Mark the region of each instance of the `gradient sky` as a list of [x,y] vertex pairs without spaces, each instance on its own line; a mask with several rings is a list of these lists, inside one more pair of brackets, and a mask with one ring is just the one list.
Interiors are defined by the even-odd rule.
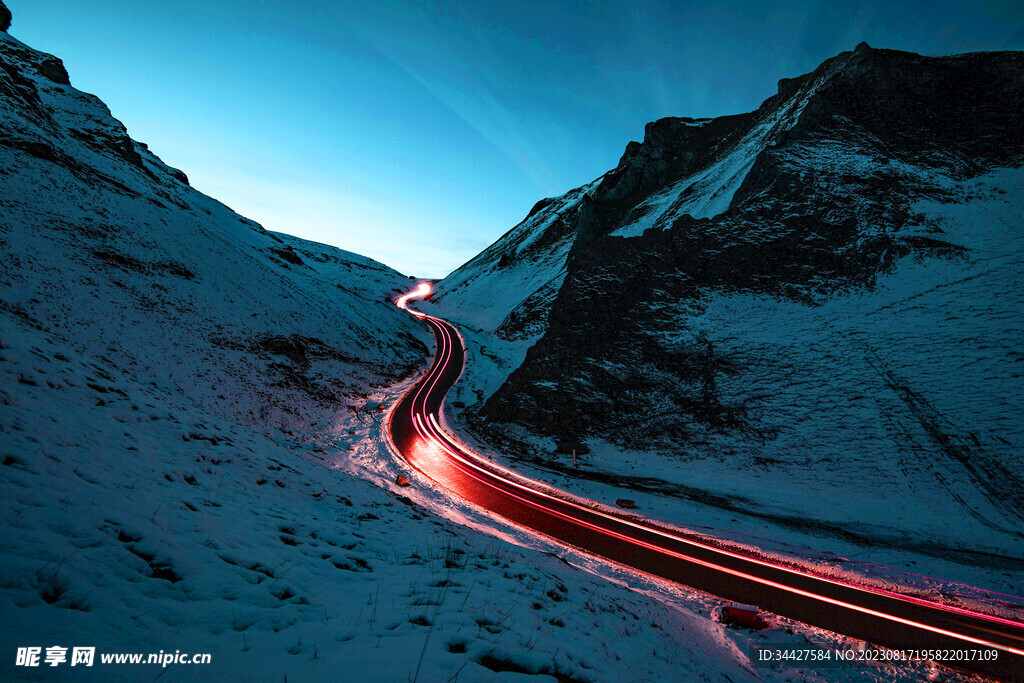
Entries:
[[812,71],[821,61],[860,42],[930,54],[1024,48],[1024,4],[1018,0],[845,3],[830,1],[660,3],[637,0],[606,2],[333,2],[270,0],[177,0],[168,4],[131,0],[4,0],[13,13],[12,36],[64,59],[75,87],[99,95],[131,133],[171,165],[184,169],[195,187],[268,227],[371,256],[408,274],[441,277],[477,253],[522,219],[537,200],[565,192],[613,168],[629,140],[642,139],[644,123],[665,116],[712,116],[750,111],[775,92],[778,79]]

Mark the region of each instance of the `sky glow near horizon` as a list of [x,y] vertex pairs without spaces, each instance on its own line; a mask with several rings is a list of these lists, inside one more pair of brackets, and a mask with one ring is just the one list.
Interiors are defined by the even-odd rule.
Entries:
[[410,275],[439,278],[459,266],[520,221],[538,199],[564,193],[614,168],[628,141],[642,139],[645,123],[666,116],[716,116],[752,110],[776,91],[777,80],[812,71],[821,61],[859,43],[931,54],[1024,48],[1024,2],[851,3],[801,0],[786,2],[657,3],[640,0],[591,3],[507,2],[312,2],[216,0],[143,3],[120,0],[4,0],[13,13],[11,36],[63,59],[75,87],[100,96],[135,139],[144,142],[169,165],[185,170],[194,186],[268,228],[365,254]]

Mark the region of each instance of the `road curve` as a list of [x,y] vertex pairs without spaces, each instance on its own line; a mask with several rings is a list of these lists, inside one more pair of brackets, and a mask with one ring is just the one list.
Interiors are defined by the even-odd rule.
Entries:
[[592,554],[735,601],[755,604],[764,610],[890,648],[905,650],[998,650],[997,660],[945,663],[1000,678],[1024,681],[1024,623],[814,574],[805,569],[756,557],[666,528],[640,518],[584,504],[547,486],[528,480],[476,455],[441,429],[441,409],[447,393],[462,373],[465,351],[455,327],[445,321],[407,308],[408,300],[430,294],[430,285],[424,284],[395,303],[425,322],[434,333],[437,351],[431,368],[404,396],[390,413],[386,429],[397,451],[415,468],[459,497],[499,515],[516,524]]

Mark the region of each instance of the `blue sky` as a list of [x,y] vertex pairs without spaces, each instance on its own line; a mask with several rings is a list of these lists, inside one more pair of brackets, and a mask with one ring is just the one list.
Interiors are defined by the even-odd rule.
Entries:
[[178,0],[172,4],[119,0],[4,0],[15,16],[10,33],[28,44],[63,57],[75,87],[99,95],[135,137],[189,176],[194,186],[268,227],[366,254],[413,276],[444,276],[521,220],[538,199],[563,193],[613,168],[629,139],[642,139],[644,123],[665,116],[713,116],[748,111],[775,92],[777,80],[810,71],[825,59],[860,42],[930,54],[1024,48],[1024,2],[845,2],[826,1],[661,3],[657,2],[333,2],[269,0]]

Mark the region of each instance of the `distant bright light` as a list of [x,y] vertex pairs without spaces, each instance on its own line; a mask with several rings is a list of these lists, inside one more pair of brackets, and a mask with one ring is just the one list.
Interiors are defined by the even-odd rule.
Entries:
[[425,297],[431,293],[432,288],[429,282],[421,282],[416,289],[405,294],[395,301],[396,306],[404,310],[408,310],[407,303],[409,299]]

